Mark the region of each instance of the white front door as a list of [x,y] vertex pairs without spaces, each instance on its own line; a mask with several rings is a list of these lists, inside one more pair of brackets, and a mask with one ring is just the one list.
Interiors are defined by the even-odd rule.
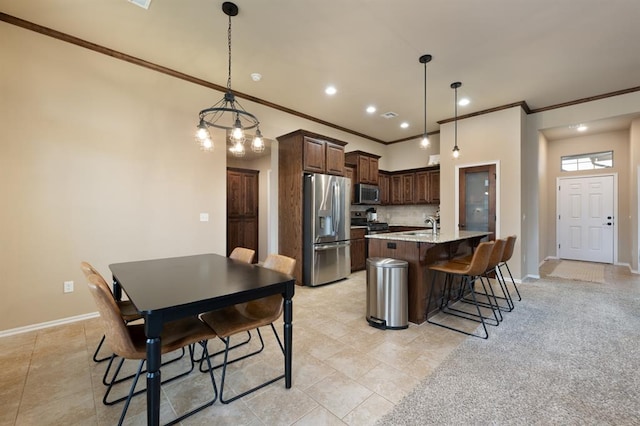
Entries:
[[560,258],[605,263],[613,263],[614,241],[614,177],[610,175],[599,176],[559,179],[558,208],[559,214],[558,221],[559,247],[558,254]]

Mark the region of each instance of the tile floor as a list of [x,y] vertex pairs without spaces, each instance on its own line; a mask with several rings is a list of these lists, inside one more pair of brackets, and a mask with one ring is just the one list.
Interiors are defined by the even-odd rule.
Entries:
[[[426,323],[419,326],[410,323],[409,329],[383,331],[370,327],[365,320],[365,274],[364,270],[339,283],[315,288],[297,287],[294,299],[294,346],[293,387],[287,391],[282,380],[229,405],[218,403],[183,421],[184,425],[214,424],[221,425],[371,425],[441,363],[443,359],[465,339],[464,335]],[[90,358],[102,334],[99,319],[94,319],[0,339],[0,425],[116,425],[123,404],[107,407],[102,404],[104,389],[101,379],[107,363],[95,364]],[[229,367],[225,390],[227,398],[260,379],[279,374],[282,364],[282,356],[269,329],[264,329],[266,348],[262,354]],[[161,422],[169,421],[210,395],[211,385],[206,374],[194,372],[187,377],[163,386]],[[640,280],[625,268],[607,265],[605,276],[608,282],[637,286]],[[131,404],[125,424],[146,424],[145,396],[137,396]],[[181,361],[163,369],[164,378],[186,365]],[[554,267],[551,260],[540,269],[543,277]],[[122,396],[127,390],[123,385],[114,391]],[[220,342],[211,342],[210,349],[222,348]],[[219,386],[220,370],[216,370],[216,379]],[[257,343],[255,339],[247,347]]]

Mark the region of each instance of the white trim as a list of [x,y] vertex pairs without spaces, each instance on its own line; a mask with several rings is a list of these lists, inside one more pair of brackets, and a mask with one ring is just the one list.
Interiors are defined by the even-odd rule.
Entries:
[[527,274],[524,279],[530,278],[535,279],[540,279],[540,275],[528,274]]
[[99,317],[99,312],[94,312],[90,313],[61,319],[17,328],[1,331],[0,332],[0,338],[29,332],[43,329],[66,324],[82,321],[93,318]]

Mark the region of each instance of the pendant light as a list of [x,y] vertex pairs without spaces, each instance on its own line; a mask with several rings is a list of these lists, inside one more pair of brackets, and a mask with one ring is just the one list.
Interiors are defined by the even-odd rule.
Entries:
[[453,154],[452,154],[454,158],[458,158],[460,155],[460,150],[457,143],[457,109],[458,105],[457,96],[457,92],[458,88],[462,86],[462,82],[453,82],[450,87],[454,90],[454,106],[455,110],[454,115],[454,143]]
[[424,129],[423,136],[420,143],[420,149],[428,149],[429,145],[430,145],[428,137],[427,128],[427,65],[432,59],[432,55],[426,54],[419,57],[419,62],[424,64]]
[[245,152],[244,143],[246,139],[245,132],[251,129],[256,129],[256,134],[251,144],[251,149],[255,152],[260,152],[264,150],[264,144],[259,127],[260,123],[256,116],[246,111],[236,99],[231,87],[231,16],[237,16],[239,11],[238,6],[231,2],[224,2],[221,9],[228,17],[228,72],[227,89],[223,98],[210,108],[203,109],[199,114],[199,122],[196,132],[196,140],[204,151],[213,151],[213,141],[208,128],[213,127],[227,131],[233,155],[238,156],[243,156]]

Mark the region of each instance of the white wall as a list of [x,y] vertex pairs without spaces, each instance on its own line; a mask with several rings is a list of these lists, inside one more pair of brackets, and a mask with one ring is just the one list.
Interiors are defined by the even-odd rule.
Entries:
[[518,238],[514,252],[512,272],[516,279],[521,277],[520,246],[523,239],[520,220],[521,206],[521,190],[520,185],[522,177],[520,164],[523,115],[521,107],[516,107],[458,121],[458,145],[462,155],[456,160],[450,155],[454,146],[454,122],[448,123],[441,126],[440,140],[441,156],[440,170],[441,228],[446,231],[457,229],[457,213],[456,208],[458,168],[482,164],[496,163],[498,171],[497,189],[498,195],[497,206],[496,239],[515,234]]

